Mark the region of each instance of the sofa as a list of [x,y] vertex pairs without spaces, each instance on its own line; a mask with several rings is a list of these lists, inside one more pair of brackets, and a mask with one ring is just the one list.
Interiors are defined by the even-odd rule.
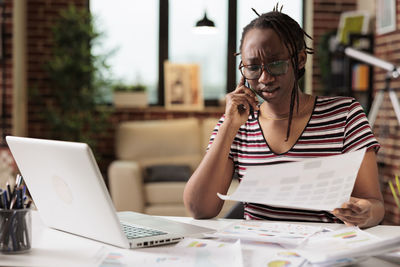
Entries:
[[[206,151],[210,136],[219,118],[198,119],[194,118],[136,121],[128,121],[120,123],[116,130],[115,147],[116,158],[110,165],[108,169],[108,178],[110,193],[117,211],[134,211],[154,215],[179,216],[190,216],[183,203],[183,193],[186,182],[200,162]],[[234,206],[235,202],[226,201],[219,217],[222,217]],[[238,181],[234,179],[228,192],[232,193],[238,185]]]

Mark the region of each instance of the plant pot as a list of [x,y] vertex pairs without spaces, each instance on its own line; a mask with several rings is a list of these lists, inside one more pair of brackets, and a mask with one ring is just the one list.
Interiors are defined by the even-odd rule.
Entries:
[[147,92],[114,92],[113,98],[115,108],[116,107],[147,107],[148,105],[148,97]]

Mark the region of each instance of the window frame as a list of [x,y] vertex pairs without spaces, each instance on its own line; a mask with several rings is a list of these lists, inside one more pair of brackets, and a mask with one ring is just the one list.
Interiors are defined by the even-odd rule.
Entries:
[[[155,105],[160,106],[165,106],[164,96],[165,98],[164,69],[164,61],[169,59],[169,43],[168,45],[169,37],[168,29],[169,21],[169,0],[160,0],[159,18],[159,65],[158,100]],[[226,93],[234,90],[236,86],[236,67],[235,69],[236,59],[234,55],[236,53],[237,9],[237,0],[228,0],[228,36],[227,41],[228,45],[227,52],[227,67],[226,80],[227,78],[226,87]],[[205,99],[205,106],[218,106],[219,103],[218,99]]]
[[[159,71],[158,92],[158,101],[153,105],[161,106],[165,106],[164,96],[165,98],[164,69],[164,61],[169,59],[168,50],[169,52],[169,31],[168,27],[169,23],[169,0],[159,0],[159,58],[158,67]],[[234,56],[237,51],[237,46],[236,42],[237,38],[237,10],[238,0],[228,0],[228,23],[227,54],[226,93],[234,91],[236,87],[236,57]],[[219,99],[205,99],[204,101],[205,106],[219,106]],[[303,26],[305,22],[305,1],[303,0],[303,11],[302,9],[303,17]]]

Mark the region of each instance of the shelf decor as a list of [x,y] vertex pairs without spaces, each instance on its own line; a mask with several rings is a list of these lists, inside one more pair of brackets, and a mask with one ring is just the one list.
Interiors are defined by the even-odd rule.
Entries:
[[142,107],[148,107],[148,94],[145,86],[140,84],[129,86],[121,84],[113,86],[113,102],[115,107],[119,108]]
[[200,66],[197,64],[191,64],[173,63],[166,61],[164,64],[165,76],[164,74],[165,88],[165,108],[172,110],[202,110],[204,107],[204,102],[200,82]]
[[377,3],[376,22],[376,31],[379,35],[388,33],[396,30],[396,1],[394,0],[377,0],[376,5]]

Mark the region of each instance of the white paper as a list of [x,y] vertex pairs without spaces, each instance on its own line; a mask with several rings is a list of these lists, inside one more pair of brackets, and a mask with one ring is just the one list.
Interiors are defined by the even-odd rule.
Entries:
[[134,266],[154,266],[167,267],[186,266],[201,267],[218,266],[243,267],[243,261],[240,242],[240,240],[232,244],[209,240],[203,239],[194,239],[189,238],[185,239],[175,246],[167,247],[160,247],[140,249],[134,251],[124,250],[118,250],[109,252],[105,259],[97,266],[102,267],[117,266],[121,267]]
[[322,265],[323,262],[332,261],[341,259],[343,260],[351,258],[371,256],[380,254],[384,251],[389,251],[400,244],[400,236],[388,239],[382,239],[378,237],[361,230],[357,227],[344,227],[344,228],[330,232],[319,233],[319,234],[309,238],[306,244],[295,251],[304,257],[309,261],[313,263],[318,263]]
[[376,257],[381,259],[393,262],[400,264],[400,248],[398,248],[393,251],[391,251],[387,253],[377,256]]
[[286,246],[297,246],[303,243],[310,237],[318,232],[322,231],[322,227],[287,223],[276,223],[261,221],[240,221],[214,233],[213,235],[222,238],[234,238],[243,240],[247,240],[276,243]]
[[[282,266],[295,267],[302,266],[306,263],[306,259],[300,255],[292,249],[288,250],[280,245],[275,243],[262,242],[258,241],[241,240],[243,263],[244,267],[256,267],[261,266],[265,267]],[[221,242],[231,244],[235,242],[235,239],[219,238],[218,241]]]
[[265,250],[262,252],[256,251],[249,260],[253,263],[249,266],[267,266],[265,267],[273,266],[286,267],[284,266],[292,267],[296,267],[303,266],[307,261],[306,259],[297,253],[289,250],[283,250],[272,252],[274,251]]
[[302,160],[303,161],[263,166],[248,166],[244,176],[236,191],[229,196],[216,193],[222,200],[232,200],[270,205],[280,207],[295,208],[313,210],[325,210],[330,211],[341,206],[344,202],[349,201],[357,175],[360,166],[365,153],[365,149],[360,150],[339,155]]

